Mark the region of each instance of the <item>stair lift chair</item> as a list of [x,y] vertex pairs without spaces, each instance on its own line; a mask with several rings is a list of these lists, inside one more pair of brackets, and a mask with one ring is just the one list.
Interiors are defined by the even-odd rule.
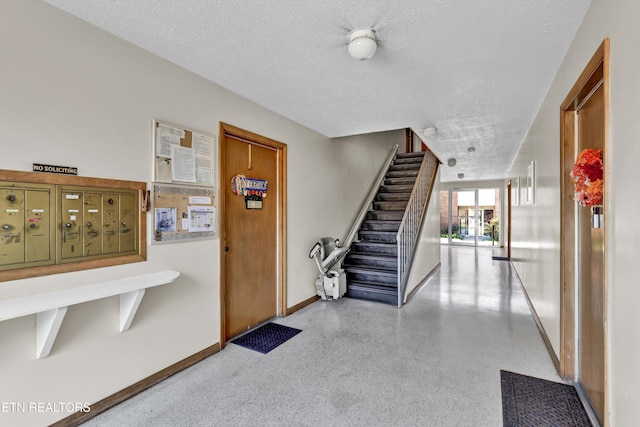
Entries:
[[327,237],[325,237],[316,242],[310,251],[309,258],[314,259],[320,273],[315,282],[317,293],[323,300],[329,300],[336,299],[343,296],[346,291],[346,279],[345,272],[339,265],[340,262],[350,249],[350,247],[339,247],[339,240]]

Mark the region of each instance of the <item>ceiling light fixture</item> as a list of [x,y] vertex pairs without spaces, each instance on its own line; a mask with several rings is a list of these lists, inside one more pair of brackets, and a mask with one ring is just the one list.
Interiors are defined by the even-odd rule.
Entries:
[[460,179],[464,178],[464,173],[458,173],[457,177]]
[[361,30],[355,30],[350,33],[349,38],[348,52],[354,59],[363,60],[371,58],[375,53],[377,49],[376,36],[374,31],[370,29],[363,29]]
[[455,158],[451,158],[447,160],[447,165],[451,167],[455,166],[457,162]]
[[431,138],[435,136],[437,131],[438,130],[434,127],[428,127],[423,130],[423,135],[428,138]]
[[469,148],[468,146],[468,152],[473,152],[475,151],[475,147],[474,146],[470,146]]

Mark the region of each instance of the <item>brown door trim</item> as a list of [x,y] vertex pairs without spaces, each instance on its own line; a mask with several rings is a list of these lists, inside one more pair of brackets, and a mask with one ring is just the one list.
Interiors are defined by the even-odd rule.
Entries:
[[225,193],[222,189],[230,183],[224,182],[225,172],[225,138],[229,136],[267,147],[277,151],[277,168],[278,190],[276,195],[277,199],[277,254],[276,258],[277,284],[277,315],[283,318],[286,314],[287,302],[287,279],[286,275],[287,267],[287,232],[286,228],[287,220],[287,190],[286,186],[287,180],[287,145],[260,135],[242,129],[226,123],[220,122],[219,138],[220,155],[218,161],[220,173],[219,177],[221,190],[219,192],[220,201],[219,205],[220,231],[220,329],[220,344],[223,349],[226,343],[225,330],[225,289],[226,285],[224,256],[225,244]]
[[507,184],[507,204],[506,209],[507,207],[507,243],[506,241],[507,249],[507,257],[511,260],[511,229],[512,229],[511,225],[512,217],[511,213],[512,207],[512,182],[510,179]]
[[[607,160],[609,156],[609,120],[610,116],[609,103],[609,66],[610,44],[608,37],[601,44],[561,105],[560,118],[560,205],[561,227],[560,232],[561,258],[560,262],[561,274],[561,293],[560,297],[561,307],[560,330],[560,375],[566,379],[577,380],[575,368],[576,361],[575,334],[576,307],[575,292],[576,277],[575,262],[577,254],[575,226],[577,220],[575,212],[574,187],[569,175],[575,161],[576,149],[576,110],[602,81],[604,92],[604,180],[605,204],[604,208],[605,232],[604,242],[608,242],[609,218],[608,198],[606,196],[610,173]],[[608,330],[604,329],[604,426],[609,425],[608,378],[608,353],[606,345],[608,341]],[[605,249],[604,256],[604,320],[608,319],[607,307],[608,295],[608,254]]]

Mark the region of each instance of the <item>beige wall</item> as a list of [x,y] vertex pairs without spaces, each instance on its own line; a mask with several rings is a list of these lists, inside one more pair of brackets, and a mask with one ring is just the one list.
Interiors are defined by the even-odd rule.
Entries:
[[609,290],[607,330],[608,334],[608,361],[610,426],[626,426],[637,425],[640,414],[638,385],[640,381],[640,316],[638,308],[640,297],[637,264],[640,254],[636,212],[640,211],[640,199],[637,195],[637,184],[633,178],[638,175],[638,162],[640,158],[640,72],[640,56],[638,52],[640,3],[635,0],[593,0],[573,43],[547,95],[511,170],[510,177],[526,177],[526,166],[531,159],[537,162],[537,200],[534,206],[523,205],[514,209],[513,224],[513,253],[514,262],[556,351],[559,350],[559,201],[559,107],[589,60],[605,37],[611,38],[610,149],[607,161],[610,167],[610,178],[606,185],[608,217],[606,221]]
[[[314,296],[315,266],[306,254],[314,241],[325,235],[343,235],[392,144],[402,143],[403,131],[332,141],[228,91],[37,0],[0,0],[0,169],[27,171],[36,163],[76,166],[82,176],[151,182],[151,122],[155,118],[216,135],[220,120],[288,144],[288,307]],[[119,305],[116,297],[70,307],[49,358],[35,360],[35,315],[0,322],[0,402],[86,402],[93,403],[219,341],[219,239],[149,246],[147,262],[0,283],[0,301],[171,268],[183,274],[174,284],[148,290],[130,330],[119,334],[117,327]],[[46,425],[69,414],[67,413],[0,413],[0,425]]]

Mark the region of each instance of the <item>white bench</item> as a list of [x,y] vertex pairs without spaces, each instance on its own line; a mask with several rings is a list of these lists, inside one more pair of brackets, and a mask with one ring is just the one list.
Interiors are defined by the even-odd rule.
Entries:
[[152,287],[168,284],[176,280],[181,274],[173,269],[160,272],[140,275],[80,287],[71,289],[0,301],[0,321],[36,314],[36,359],[48,357],[67,310],[68,306],[117,295],[120,295],[120,317],[119,328],[121,332],[128,330],[136,313],[146,289]]

